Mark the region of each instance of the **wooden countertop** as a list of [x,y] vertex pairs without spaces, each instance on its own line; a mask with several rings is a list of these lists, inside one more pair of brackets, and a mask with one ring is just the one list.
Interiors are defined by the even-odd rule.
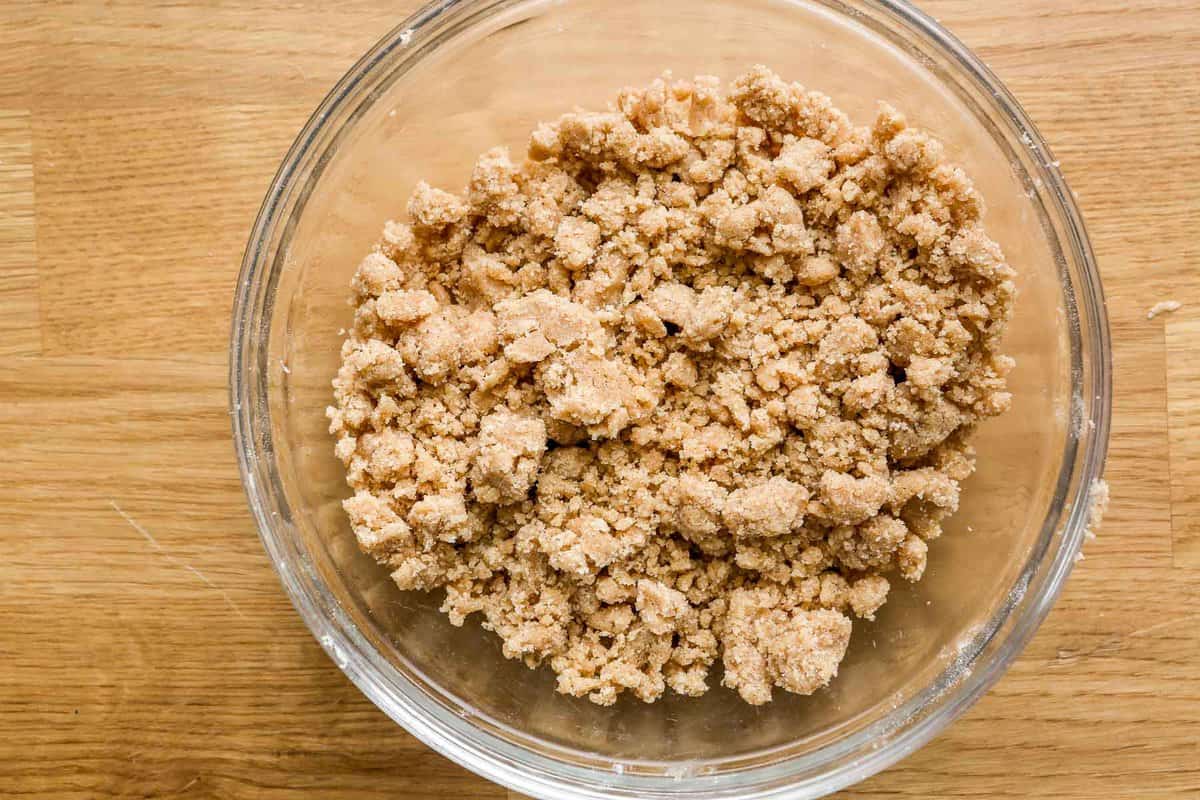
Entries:
[[[250,222],[279,160],[311,109],[356,57],[415,6],[414,0],[345,3],[181,0],[149,6],[139,0],[9,3],[0,12],[0,509],[0,795],[51,798],[505,798],[509,794],[429,751],[367,702],[322,652],[289,604],[255,536],[237,475],[226,410],[227,323],[233,284]],[[1019,0],[1005,4],[931,0],[921,4],[984,56],[1027,108],[1054,148],[1086,214],[1107,290],[1115,350],[1116,400],[1108,475],[1114,498],[1104,526],[1047,622],[1009,674],[969,713],[916,755],[842,795],[846,798],[1200,797],[1200,356],[1200,5],[1194,0]],[[1147,321],[1146,310],[1172,297],[1182,310]]]

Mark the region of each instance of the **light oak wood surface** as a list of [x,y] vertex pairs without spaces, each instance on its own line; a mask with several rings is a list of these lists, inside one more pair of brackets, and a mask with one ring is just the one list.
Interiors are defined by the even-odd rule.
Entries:
[[[510,794],[433,753],[368,703],[321,651],[286,599],[254,532],[237,476],[226,408],[227,323],[237,266],[253,215],[284,150],[322,95],[363,50],[416,6],[414,2],[135,1],[5,2],[0,13],[0,796],[47,798],[505,798]],[[1004,3],[928,0],[921,5],[976,49],[1014,91],[1051,143],[1087,217],[1107,292],[1113,336],[1116,396],[1108,474],[1114,499],[1103,529],[1040,632],[1006,677],[965,716],[915,755],[842,795],[846,798],[1200,798],[1200,207],[1200,4],[1192,0],[1019,0]],[[1146,310],[1161,299],[1178,299],[1183,309],[1147,321]]]

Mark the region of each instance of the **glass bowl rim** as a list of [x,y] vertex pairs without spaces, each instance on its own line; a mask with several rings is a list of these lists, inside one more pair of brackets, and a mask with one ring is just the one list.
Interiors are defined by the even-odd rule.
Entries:
[[[240,474],[261,541],[295,608],[326,651],[356,686],[391,718],[432,749],[480,775],[519,792],[544,797],[601,798],[615,796],[787,798],[816,797],[860,781],[909,755],[961,715],[1004,674],[1040,625],[1059,594],[1079,552],[1089,519],[1088,492],[1104,471],[1111,412],[1111,352],[1102,286],[1082,217],[1044,139],[1011,93],[977,56],[933,19],[904,0],[859,0],[915,31],[952,63],[1020,135],[1051,200],[1048,210],[1063,226],[1067,241],[1059,241],[1079,268],[1079,286],[1066,279],[1071,319],[1072,423],[1062,467],[1070,484],[1055,514],[1045,520],[1041,542],[1047,549],[1054,530],[1062,527],[1061,542],[1047,567],[1044,552],[1026,562],[1046,571],[1037,594],[1025,595],[1033,569],[1027,565],[1008,601],[957,662],[930,685],[877,722],[802,757],[715,776],[692,772],[687,763],[650,776],[572,764],[497,735],[487,719],[452,709],[413,679],[384,663],[323,582],[305,564],[305,555],[275,529],[292,519],[272,453],[267,358],[275,291],[282,265],[271,245],[295,220],[283,214],[318,145],[342,111],[364,99],[373,72],[401,50],[420,44],[424,35],[452,13],[485,13],[509,0],[433,0],[391,30],[347,72],[321,102],[291,146],[269,188],[252,229],[239,274],[232,316],[229,376],[231,418]],[[990,661],[977,671],[975,660],[1004,623],[1012,623]],[[815,0],[820,4],[853,15],[839,0]],[[589,754],[554,745],[546,750],[579,757]],[[801,768],[824,770],[801,776]]]

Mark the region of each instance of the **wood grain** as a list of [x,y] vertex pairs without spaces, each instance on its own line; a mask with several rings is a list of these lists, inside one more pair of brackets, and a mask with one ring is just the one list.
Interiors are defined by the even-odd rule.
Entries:
[[43,345],[46,355],[84,354],[159,357],[221,353],[227,345],[228,326],[225,312],[248,229],[281,157],[310,108],[299,106],[216,106],[192,103],[180,109],[161,104],[110,109],[72,109],[36,112],[33,130],[38,152],[38,251]]
[[1166,337],[1168,396],[1168,427],[1170,438],[1172,553],[1175,566],[1200,569],[1200,441],[1195,434],[1200,428],[1200,362],[1195,355],[1196,343],[1200,341],[1200,317],[1194,308],[1183,312],[1165,322]]
[[[437,756],[398,728],[361,696],[321,651],[288,603],[257,541],[237,477],[225,405],[225,358],[229,300],[249,222],[281,156],[313,106],[354,59],[417,4],[183,0],[159,4],[81,0],[70,3],[0,3],[0,439],[0,795],[48,798],[505,798],[511,795]],[[1114,499],[1102,532],[1030,647],[995,689],[931,744],[895,767],[841,794],[841,798],[1192,798],[1200,796],[1200,435],[1200,240],[1194,230],[1200,207],[1200,4],[1193,0],[1016,0],[1007,4],[932,0],[921,4],[986,58],[1038,122],[1081,201],[1104,278],[1113,332],[1116,399],[1108,474]],[[1148,322],[1145,311],[1164,298],[1182,301],[1183,309]]]
[[0,110],[0,310],[0,356],[38,355],[41,345],[39,323],[38,278],[36,261],[32,137],[29,110]]

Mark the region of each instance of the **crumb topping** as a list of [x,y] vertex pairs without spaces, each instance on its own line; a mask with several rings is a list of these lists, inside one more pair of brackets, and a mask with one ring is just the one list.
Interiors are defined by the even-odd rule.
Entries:
[[1013,301],[1013,272],[982,226],[983,202],[962,170],[944,161],[940,145],[885,104],[870,127],[855,126],[823,96],[756,66],[725,89],[714,78],[664,79],[621,93],[607,111],[570,113],[533,131],[526,158],[516,163],[502,148],[485,152],[459,195],[420,183],[409,199],[406,222],[390,222],[353,279],[355,313],[328,417],[353,495],[344,504],[361,547],[389,568],[401,589],[445,590],[444,611],[456,626],[474,614],[502,639],[504,655],[555,670],[560,691],[609,705],[625,692],[650,703],[667,690],[696,696],[710,689],[709,671],[720,660],[724,683],[753,705],[768,702],[775,688],[808,695],[834,679],[852,633],[851,617],[874,618],[895,578],[919,581],[943,520],[958,507],[959,484],[975,466],[969,437],[977,422],[1009,408],[1004,378],[1014,363],[997,349]]

